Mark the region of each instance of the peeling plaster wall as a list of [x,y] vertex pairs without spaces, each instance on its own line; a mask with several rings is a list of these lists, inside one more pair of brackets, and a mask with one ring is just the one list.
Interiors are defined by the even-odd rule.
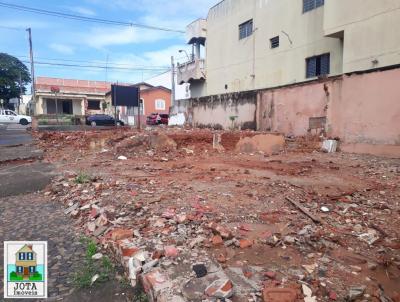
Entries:
[[386,155],[391,154],[400,156],[400,68],[360,74],[345,75],[311,83],[288,86],[276,89],[259,91],[257,101],[257,130],[270,131],[299,136],[307,134],[309,130],[309,119],[315,117],[327,117],[325,129],[328,136],[340,138],[344,150],[360,153],[372,153]]
[[260,91],[258,98],[258,109],[257,114],[258,130],[265,131],[270,131],[283,133],[287,135],[292,135],[299,136],[307,134],[309,127],[309,119],[312,118],[326,117],[327,113],[326,110],[330,98],[325,90],[331,83],[312,83],[307,85],[303,85],[263,91]]
[[329,108],[328,118],[330,126],[330,132],[333,136],[337,136],[347,143],[364,144],[375,144],[396,145],[400,147],[400,68],[392,70],[354,75],[348,76],[344,75],[342,81],[334,83],[331,93],[332,102]]
[[[256,129],[256,106],[257,94],[254,90],[250,92],[245,92],[206,97],[196,99],[192,99],[193,121],[193,125],[197,127],[210,127],[222,129],[229,129],[233,128],[238,129]],[[235,121],[231,121],[231,117],[235,117]]]

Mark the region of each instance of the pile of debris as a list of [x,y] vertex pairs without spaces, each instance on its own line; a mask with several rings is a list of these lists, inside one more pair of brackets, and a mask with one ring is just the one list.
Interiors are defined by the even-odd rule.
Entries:
[[[232,135],[228,144],[224,133],[219,139],[205,130],[166,132],[122,132],[114,135],[100,134],[97,140],[105,139],[105,144],[96,149],[82,145],[81,160],[67,156],[68,144],[83,142],[68,139],[73,133],[57,139],[58,146],[48,149],[48,159],[56,160],[56,154],[69,163],[61,167],[62,176],[55,179],[45,194],[66,205],[65,214],[72,216],[83,233],[94,238],[123,264],[132,286],[140,282],[152,301],[318,301],[399,301],[400,263],[400,235],[398,231],[400,209],[398,184],[400,174],[395,162],[359,156],[319,153],[285,154],[281,137],[274,137],[273,149],[260,150],[259,138],[246,132],[242,136]],[[223,148],[213,149],[216,140]],[[200,133],[200,142],[195,136]]]

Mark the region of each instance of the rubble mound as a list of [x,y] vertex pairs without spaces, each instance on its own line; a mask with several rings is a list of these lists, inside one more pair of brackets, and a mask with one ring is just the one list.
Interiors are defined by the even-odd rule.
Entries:
[[285,143],[285,139],[283,135],[265,134],[260,135],[256,135],[253,137],[246,137],[240,140],[236,146],[236,151],[243,153],[249,153],[262,152],[268,155],[271,155],[275,153],[280,152],[284,150]]

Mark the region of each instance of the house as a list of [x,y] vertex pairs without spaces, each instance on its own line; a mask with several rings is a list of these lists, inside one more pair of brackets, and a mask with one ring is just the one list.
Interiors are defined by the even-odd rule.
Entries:
[[400,2],[396,0],[379,1],[373,0],[256,0],[223,0],[209,10],[207,18],[196,20],[187,27],[187,43],[194,47],[194,59],[178,66],[178,84],[190,83],[191,97],[198,97],[277,87],[310,81],[326,75],[332,76],[392,66],[400,63],[399,49],[400,31],[393,30],[400,27]]
[[29,280],[29,277],[33,276],[35,274],[37,267],[37,258],[36,254],[33,250],[31,245],[24,245],[23,247],[16,252],[16,272],[18,276],[22,276],[24,280]]
[[[143,125],[146,120],[146,116],[152,113],[168,114],[170,109],[171,103],[171,90],[163,86],[154,86],[144,82],[133,85],[140,88],[140,120]],[[132,125],[136,125],[138,113],[138,108],[136,107],[128,108],[130,107],[118,107],[117,110],[118,117],[127,124]],[[111,109],[111,100],[112,100],[111,91],[106,93],[106,102]],[[107,113],[114,115],[114,112],[111,110]]]
[[83,116],[87,114],[102,113],[102,104],[105,99],[105,93],[110,90],[111,84],[107,82],[99,81],[80,80],[72,79],[66,79],[43,77],[37,77],[36,82],[35,98],[34,107],[35,115],[54,115],[57,113],[60,115],[66,115]]

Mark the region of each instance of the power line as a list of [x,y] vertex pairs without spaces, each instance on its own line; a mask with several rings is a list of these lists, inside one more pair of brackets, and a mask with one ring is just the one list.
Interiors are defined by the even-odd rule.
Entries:
[[[154,65],[150,66],[140,65],[133,65],[121,63],[111,62],[94,61],[82,60],[67,59],[57,58],[53,58],[35,57],[35,59],[41,60],[52,61],[67,62],[78,63],[99,64],[103,64],[108,67],[113,66],[122,66],[134,68],[139,68],[143,67],[146,68],[148,67],[153,68],[151,67],[157,68],[161,68],[165,69],[170,68],[169,66],[165,65]],[[29,58],[28,56],[20,55],[15,56],[18,58]]]
[[0,6],[3,7],[16,10],[29,12],[39,14],[62,18],[82,21],[87,22],[97,23],[110,25],[121,26],[135,27],[145,29],[162,31],[169,32],[185,33],[185,31],[168,28],[147,25],[136,23],[121,21],[113,20],[98,18],[88,17],[72,14],[47,10],[24,6],[2,2],[0,2]]
[[[137,71],[164,71],[170,69],[165,67],[164,68],[158,67],[148,67],[134,68],[114,67],[110,66],[90,65],[69,64],[60,63],[56,63],[46,62],[35,61],[35,64],[40,65],[52,66],[73,67],[85,68],[98,69],[112,69],[116,70]],[[29,61],[23,61],[21,62],[28,63],[29,63]]]

